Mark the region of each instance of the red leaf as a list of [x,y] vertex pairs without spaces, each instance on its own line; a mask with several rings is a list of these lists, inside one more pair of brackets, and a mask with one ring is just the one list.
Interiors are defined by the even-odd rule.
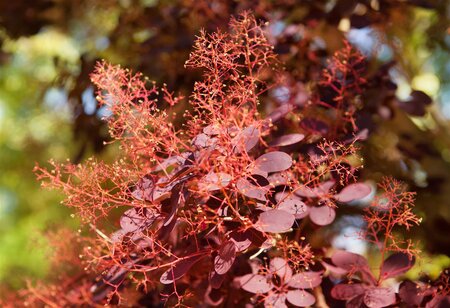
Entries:
[[291,228],[295,221],[294,215],[285,211],[281,210],[274,209],[261,213],[257,222],[256,225],[261,230],[265,232],[277,233],[281,233],[286,232]]
[[209,125],[203,128],[203,133],[211,136],[213,135],[217,135],[221,133],[221,127],[218,125]]
[[367,260],[362,256],[361,255],[345,251],[336,251],[331,258],[333,263],[337,266],[348,271],[352,271],[353,270],[363,268],[369,268]]
[[364,293],[353,298],[346,303],[346,308],[359,308],[364,307]]
[[156,213],[153,212],[148,209],[143,208],[139,209],[137,208],[133,208],[128,210],[121,216],[120,220],[120,224],[122,229],[127,232],[132,232],[144,227],[151,225],[157,217]]
[[239,192],[248,197],[257,199],[262,201],[266,201],[267,200],[265,196],[265,195],[269,190],[269,188],[256,186],[251,184],[249,181],[244,178],[242,178],[237,181],[236,186],[239,191]]
[[401,283],[399,287],[399,295],[402,300],[406,303],[412,306],[420,306],[421,303],[424,297],[424,294],[422,288],[417,284],[411,281],[407,280]]
[[204,257],[205,257],[205,254],[197,254],[199,255],[192,256],[182,260],[178,262],[171,268],[165,272],[164,272],[160,278],[160,282],[164,284],[171,284],[171,283],[185,275],[192,266],[199,261]]
[[252,243],[251,238],[250,240],[251,235],[250,232],[252,232],[249,229],[243,232],[236,231],[238,232],[233,231],[230,235],[230,240],[234,243],[236,250],[236,252],[241,252],[247,249]]
[[270,261],[270,266],[269,268],[271,273],[277,275],[281,278],[283,282],[286,282],[290,280],[292,276],[292,270],[288,264],[287,261],[282,258],[276,257]]
[[237,136],[232,139],[232,144],[234,147],[233,153],[240,153],[244,151],[244,150],[247,152],[251,150],[258,143],[259,139],[259,129],[253,126],[249,126],[237,134]]
[[215,271],[211,271],[210,274],[209,279],[210,277],[210,284],[212,288],[216,289],[220,288],[225,278],[225,275],[220,275]]
[[282,293],[275,293],[271,292],[265,297],[264,302],[264,307],[267,308],[287,308],[286,301],[286,294]]
[[338,194],[334,196],[334,200],[335,199],[340,202],[345,203],[364,198],[365,197],[370,194],[372,190],[371,187],[366,184],[362,183],[355,183],[357,184],[352,184],[347,186]]
[[212,138],[209,136],[205,134],[201,133],[202,134],[199,134],[193,138],[192,143],[194,145],[198,148],[206,148],[213,147],[215,146],[217,142],[217,138]]
[[291,280],[289,281],[288,285],[295,288],[306,289],[311,289],[316,287],[321,284],[322,280],[321,274],[317,272],[307,271],[309,272],[304,272],[298,273],[292,276]]
[[313,305],[316,301],[314,296],[308,292],[303,290],[292,290],[287,292],[286,297],[289,302],[294,305],[300,307],[307,307]]
[[339,284],[333,287],[332,291],[331,289],[331,294],[333,298],[340,300],[347,300],[351,299],[356,296],[362,294],[366,291],[367,287],[364,285],[360,283],[357,283],[353,284]]
[[414,257],[409,257],[406,253],[397,252],[388,257],[383,263],[381,269],[380,276],[383,280],[389,278],[398,276],[407,272],[414,265],[415,261]]
[[263,155],[256,159],[254,167],[256,171],[258,170],[269,173],[272,172],[277,172],[285,170],[291,167],[292,163],[292,157],[285,152],[275,151],[274,152],[270,152]]
[[294,215],[296,219],[300,219],[306,217],[308,214],[310,209],[302,200],[295,196],[288,196],[281,201],[277,207],[277,209],[282,210],[283,210]]
[[430,301],[425,305],[425,308],[441,308],[450,307],[450,295],[437,295]]
[[261,275],[253,274],[248,274],[241,277],[239,277],[239,281],[241,288],[247,291],[255,294],[259,294],[266,293],[272,289],[272,285],[268,282],[266,277]]
[[212,191],[219,190],[225,187],[230,183],[232,178],[229,174],[221,172],[216,173],[214,172],[209,172],[208,174],[199,181],[199,188],[203,190]]
[[230,269],[234,262],[236,254],[236,250],[235,245],[232,241],[226,241],[219,250],[217,255],[214,261],[214,268],[217,273],[221,275],[225,274]]
[[336,215],[336,213],[334,209],[330,207],[325,205],[325,206],[316,207],[312,207],[311,206],[309,215],[311,220],[311,221],[320,226],[323,226],[331,224],[334,220]]
[[385,288],[377,287],[379,288],[374,288],[368,289],[365,293],[364,298],[364,302],[368,307],[373,308],[379,308],[388,306],[393,304],[396,302],[395,291],[390,288]]
[[327,181],[323,183],[322,183],[316,187],[312,188],[305,186],[300,187],[295,190],[295,194],[296,194],[302,197],[311,198],[315,198],[323,196],[329,193],[330,189],[334,186],[335,182],[336,181]]
[[153,199],[153,194],[155,187],[155,178],[151,176],[145,176],[139,180],[136,184],[136,189],[132,192],[132,196],[137,199],[139,200],[152,201]]
[[272,146],[286,146],[294,144],[299,142],[304,139],[305,136],[302,134],[289,134],[277,138],[273,140],[270,144]]

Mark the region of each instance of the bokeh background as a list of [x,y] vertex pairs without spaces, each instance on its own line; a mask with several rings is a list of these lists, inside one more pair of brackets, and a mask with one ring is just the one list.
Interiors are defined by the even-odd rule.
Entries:
[[[275,50],[305,86],[311,76],[303,73],[313,65],[319,64],[341,46],[345,37],[366,55],[371,66],[383,67],[390,83],[364,98],[369,102],[382,99],[395,117],[379,126],[369,140],[363,177],[374,179],[388,173],[407,182],[411,189],[418,192],[417,211],[424,219],[423,225],[413,233],[424,253],[421,271],[436,275],[442,267],[450,266],[450,85],[450,3],[445,0],[341,0],[289,1],[163,0],[0,0],[0,283],[10,288],[22,288],[25,278],[42,279],[50,270],[48,260],[48,244],[44,234],[61,226],[77,229],[78,222],[59,203],[62,197],[56,192],[41,190],[32,171],[36,163],[43,164],[50,159],[80,162],[92,155],[108,160],[115,156],[115,148],[105,148],[104,142],[108,140],[107,130],[100,118],[108,115],[108,111],[97,106],[89,76],[97,60],[102,59],[142,72],[158,83],[164,82],[175,92],[188,95],[199,74],[183,68],[196,35],[202,27],[209,31],[226,27],[230,17],[244,10],[251,10],[257,17],[271,22],[268,30]],[[434,101],[430,106],[421,98],[409,96],[413,90],[422,91]],[[345,246],[349,242],[338,236],[334,245]]]

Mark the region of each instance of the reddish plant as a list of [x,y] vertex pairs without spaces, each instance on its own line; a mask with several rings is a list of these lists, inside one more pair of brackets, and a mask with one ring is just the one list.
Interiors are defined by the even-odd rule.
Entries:
[[[175,96],[165,87],[159,89],[140,74],[101,61],[91,79],[98,88],[98,101],[113,112],[107,119],[111,136],[120,143],[121,157],[111,164],[89,160],[80,165],[52,163],[52,170],[36,167],[38,178],[48,187],[60,189],[66,194],[65,205],[73,208],[95,235],[83,249],[81,256],[87,271],[78,285],[70,287],[70,297],[50,297],[30,286],[30,302],[56,306],[88,304],[155,305],[162,301],[171,306],[192,306],[201,302],[214,306],[236,305],[256,294],[254,300],[262,299],[266,307],[286,307],[286,302],[301,307],[312,305],[318,300],[324,272],[317,261],[324,257],[328,247],[313,247],[307,240],[318,229],[333,223],[341,208],[370,196],[373,188],[358,180],[358,143],[366,138],[364,131],[357,133],[354,116],[358,109],[358,95],[365,80],[361,77],[363,58],[348,44],[333,57],[319,84],[331,87],[335,93],[332,105],[320,103],[303,109],[281,104],[264,117],[259,96],[284,82],[279,77],[278,63],[261,27],[251,15],[245,13],[230,22],[230,32],[200,33],[186,67],[203,70],[203,80],[196,83],[186,111],[179,115],[185,99]],[[385,290],[380,283],[409,269],[414,251],[409,241],[397,238],[395,227],[400,225],[408,228],[420,221],[412,212],[413,194],[402,191],[400,183],[390,178],[380,185],[384,191],[366,211],[367,230],[365,238],[380,247],[382,262],[380,278],[375,279],[363,257],[347,253],[348,260],[332,256],[332,265],[352,280],[357,277],[362,281],[360,286],[339,284],[331,291],[334,298],[362,302],[371,307],[382,307],[395,302],[395,292],[390,289],[388,299],[383,302],[369,299]],[[291,131],[280,135],[277,127],[296,118],[303,118]],[[331,120],[319,115],[313,118],[313,110],[320,111],[324,107],[334,109]],[[332,135],[320,129],[321,125],[333,125]],[[352,296],[342,295],[341,289],[355,291]],[[384,261],[387,250],[396,252]],[[351,123],[352,136],[345,135],[349,130],[347,123]],[[406,259],[410,262],[399,271]]]

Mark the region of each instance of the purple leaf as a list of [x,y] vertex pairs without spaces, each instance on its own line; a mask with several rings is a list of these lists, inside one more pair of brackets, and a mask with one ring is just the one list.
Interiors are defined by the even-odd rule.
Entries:
[[254,169],[269,173],[272,172],[276,172],[283,171],[291,167],[292,163],[292,159],[291,156],[284,152],[278,151],[273,151],[275,152],[270,152],[263,155],[256,159]]
[[308,292],[303,290],[292,290],[287,292],[286,297],[289,302],[294,305],[300,307],[307,307],[313,305],[316,301],[314,296]]
[[209,172],[208,174],[199,181],[199,188],[203,190],[210,191],[220,190],[221,189],[227,186],[231,182],[232,178],[229,174],[221,172],[216,173],[214,172]]
[[216,289],[220,288],[225,278],[225,275],[221,275],[219,274],[215,271],[211,271],[210,274],[210,284],[212,288]]
[[259,174],[252,174],[252,175],[247,178],[247,179],[251,184],[259,187],[266,186],[270,184],[266,177]]
[[282,293],[275,293],[271,292],[265,297],[264,302],[264,307],[267,308],[287,308],[286,301],[286,294]]
[[402,300],[403,301],[408,304],[412,306],[420,306],[421,303],[424,297],[424,294],[422,288],[421,289],[419,285],[411,281],[407,280],[401,283],[399,287],[399,295]]
[[290,280],[292,276],[292,270],[288,264],[283,258],[275,257],[270,262],[270,264],[269,269],[271,273],[276,275],[282,279],[285,282]]
[[371,187],[366,184],[362,183],[355,183],[357,184],[352,184],[347,186],[338,194],[334,196],[334,200],[335,199],[340,202],[345,203],[346,203],[350,202],[354,200],[358,200],[363,198],[370,194],[372,190]]
[[337,266],[348,271],[356,270],[362,268],[369,268],[367,260],[362,256],[361,255],[345,251],[338,251],[333,254],[331,258],[333,263]]
[[331,263],[331,259],[329,263],[327,259],[329,259],[328,258],[324,258],[322,262],[321,262],[324,267],[328,270],[329,270],[331,274],[335,275],[340,276],[344,275],[348,273],[348,271],[332,264]]
[[288,284],[290,286],[294,288],[305,289],[311,289],[316,287],[321,284],[322,280],[321,274],[317,272],[308,271],[306,272],[301,272],[294,275],[292,277]]
[[264,308],[288,308],[286,305],[286,294],[282,293],[274,293],[272,292],[268,294],[264,300]]
[[247,291],[255,294],[259,294],[266,293],[272,289],[272,285],[268,282],[266,277],[261,275],[255,274],[248,274],[241,277],[239,277],[239,281],[241,288]]
[[335,182],[330,180],[322,183],[316,187],[312,188],[305,186],[300,187],[295,190],[295,194],[296,194],[303,197],[310,198],[315,198],[323,196],[329,193],[330,189],[334,186]]
[[373,308],[379,308],[388,306],[394,304],[396,301],[395,293],[393,289],[389,288],[374,287],[367,290],[364,295],[364,302],[368,307]]
[[150,210],[145,208],[131,208],[122,215],[120,219],[120,225],[123,230],[127,232],[132,232],[144,227],[151,225],[157,217],[157,214]]
[[223,244],[221,248],[219,249],[218,254],[215,258],[214,263],[214,268],[217,273],[221,275],[225,274],[230,269],[234,262],[236,255],[236,250],[235,245],[232,241],[228,241]]
[[253,126],[249,126],[237,134],[237,136],[232,139],[232,144],[234,148],[234,153],[240,153],[244,151],[244,150],[247,152],[251,150],[258,143],[259,139],[259,129]]
[[356,296],[362,294],[366,291],[367,287],[364,285],[360,283],[353,283],[351,284],[339,284],[333,287],[331,291],[331,294],[333,298],[340,300],[347,300],[351,299]]
[[152,176],[145,176],[139,180],[136,184],[136,189],[132,192],[132,196],[137,199],[140,200],[149,201],[153,201],[153,194],[155,187],[155,180],[156,178]]
[[205,134],[201,133],[193,138],[192,143],[192,144],[198,148],[206,148],[213,147],[215,146],[217,142],[217,138],[212,138],[209,136]]
[[309,207],[301,200],[298,197],[294,196],[288,196],[281,201],[277,207],[277,209],[282,210],[283,210],[294,215],[296,219],[300,219],[305,217],[308,215],[309,211]]
[[211,124],[203,128],[203,133],[210,136],[215,135],[219,135],[221,131],[221,127],[220,126]]
[[287,232],[291,228],[295,221],[294,215],[285,211],[281,210],[274,209],[261,213],[257,222],[256,225],[261,231],[273,233],[280,233]]
[[364,293],[353,298],[347,302],[345,307],[348,308],[359,308],[364,307]]
[[331,224],[334,220],[336,215],[336,213],[334,209],[330,207],[325,205],[325,206],[316,207],[312,207],[311,206],[309,215],[312,222],[316,224],[316,225],[323,226]]
[[271,174],[268,178],[269,184],[270,184],[275,187],[278,186],[282,185],[286,185],[291,182],[295,180],[295,178],[291,173],[285,172],[281,172],[283,173],[275,173]]
[[236,252],[241,252],[247,249],[253,243],[250,239],[251,235],[250,233],[250,229],[247,230],[243,232],[235,231],[233,231],[230,235],[230,240],[234,243],[236,250]]
[[407,272],[414,265],[415,261],[414,257],[409,257],[406,253],[397,252],[388,257],[383,263],[381,269],[380,276],[382,280],[398,276]]
[[198,254],[194,256],[191,256],[178,262],[171,268],[165,272],[164,272],[160,278],[160,282],[163,284],[171,284],[171,283],[185,275],[192,266],[203,258],[207,254]]
[[304,139],[305,136],[302,134],[289,134],[277,138],[273,140],[270,144],[272,146],[286,146],[294,144],[299,142]]
[[248,180],[242,178],[237,181],[236,186],[239,192],[246,196],[250,198],[254,198],[262,201],[266,201],[267,200],[265,196],[265,195],[269,190],[269,188],[256,186],[251,184]]
[[434,297],[434,298],[425,305],[425,308],[441,308],[450,307],[450,295],[444,295],[440,294]]

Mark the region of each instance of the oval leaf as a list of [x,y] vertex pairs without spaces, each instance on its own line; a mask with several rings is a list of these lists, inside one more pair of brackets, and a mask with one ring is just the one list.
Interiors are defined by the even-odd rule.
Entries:
[[281,233],[289,231],[295,221],[294,215],[285,211],[281,210],[274,209],[261,213],[257,222],[256,225],[261,230],[265,232],[276,233]]
[[307,307],[313,305],[316,301],[314,296],[308,292],[303,290],[292,290],[287,292],[286,297],[289,302],[294,305],[300,307]]
[[305,217],[307,216],[309,212],[309,208],[302,200],[295,196],[288,196],[281,201],[277,207],[277,209],[282,210],[283,210],[294,215],[296,219],[300,219]]
[[407,272],[414,265],[415,261],[414,257],[409,257],[406,253],[397,252],[388,257],[383,263],[381,269],[380,275],[382,280],[398,276]]
[[226,273],[230,269],[234,262],[236,254],[236,250],[235,245],[232,241],[228,241],[219,249],[218,254],[215,259],[214,262],[214,269],[218,274],[222,275]]
[[264,302],[264,307],[267,308],[287,308],[286,301],[286,294],[282,293],[273,293],[271,292],[265,297]]
[[305,136],[302,134],[289,134],[277,138],[273,140],[270,144],[272,146],[286,146],[294,144],[299,142],[304,139]]
[[244,151],[244,150],[247,152],[251,150],[254,146],[256,146],[259,140],[259,129],[253,126],[249,126],[237,134],[237,136],[232,139],[232,144],[234,148],[233,152],[236,153],[240,153]]
[[399,287],[399,295],[402,300],[406,303],[412,306],[420,306],[421,303],[424,297],[424,293],[420,286],[413,282],[408,280],[406,280],[401,283]]
[[371,193],[372,190],[370,186],[366,184],[362,183],[355,183],[357,184],[352,184],[347,186],[338,194],[333,197],[338,201],[343,203],[347,203],[352,201],[361,199],[367,196]]
[[237,181],[236,186],[239,192],[246,196],[250,198],[254,198],[262,201],[266,201],[267,200],[265,196],[265,194],[269,191],[269,187],[261,187],[253,185],[247,180],[243,178],[242,178]]
[[304,272],[298,273],[292,276],[291,280],[289,281],[288,285],[294,288],[305,289],[311,289],[316,287],[321,284],[322,280],[321,274],[317,272],[307,271],[309,272]]
[[311,206],[309,215],[312,222],[314,222],[316,225],[323,226],[331,224],[334,220],[336,215],[336,213],[334,209],[330,207],[325,205],[325,206],[316,207],[312,207]]
[[295,194],[302,197],[309,198],[316,198],[321,197],[329,193],[330,189],[334,186],[335,182],[330,180],[322,183],[317,186],[312,188],[305,186],[300,187],[296,189],[295,190]]
[[192,143],[192,144],[198,148],[206,148],[213,147],[215,146],[217,142],[217,138],[212,138],[209,136],[205,134],[201,133],[193,138]]
[[199,254],[201,255],[196,255],[182,260],[178,262],[171,268],[165,272],[164,272],[160,278],[160,282],[164,284],[171,284],[171,283],[185,275],[190,268],[196,263],[202,259],[205,255],[206,254]]
[[364,294],[362,294],[355,297],[354,297],[347,302],[345,307],[348,308],[359,308],[364,307]]
[[272,285],[268,282],[266,277],[261,275],[255,274],[248,274],[241,277],[239,277],[239,281],[241,288],[247,291],[255,294],[259,294],[266,293],[272,289]]
[[204,177],[199,181],[199,188],[203,190],[212,191],[219,190],[225,187],[230,183],[232,178],[229,174],[221,172],[216,173],[214,172],[210,172]]
[[269,173],[272,172],[276,172],[283,171],[291,167],[292,163],[292,159],[291,156],[284,152],[278,151],[273,151],[275,152],[270,152],[263,155],[256,159],[254,167],[257,171],[258,170]]
[[271,260],[270,263],[269,269],[271,273],[276,275],[280,277],[283,281],[288,281],[291,279],[292,275],[292,270],[286,261],[282,258],[276,257]]
[[367,287],[362,284],[358,283],[354,283],[356,284],[339,284],[333,287],[332,291],[331,289],[331,294],[333,298],[340,300],[348,300],[358,295],[360,295],[364,293],[367,288]]
[[368,307],[375,308],[379,308],[388,306],[393,304],[396,302],[395,291],[390,288],[371,288],[366,291],[364,295],[364,302]]
[[243,231],[245,232],[233,231],[230,235],[230,239],[234,244],[237,252],[241,252],[247,249],[252,244],[250,230]]
[[144,227],[151,225],[153,223],[157,216],[156,214],[148,209],[144,208],[133,208],[124,212],[120,219],[120,225],[123,230],[127,232],[132,232]]
[[369,268],[367,260],[362,256],[361,255],[345,251],[337,251],[332,255],[331,259],[334,264],[339,267],[348,271],[356,270],[362,268]]

